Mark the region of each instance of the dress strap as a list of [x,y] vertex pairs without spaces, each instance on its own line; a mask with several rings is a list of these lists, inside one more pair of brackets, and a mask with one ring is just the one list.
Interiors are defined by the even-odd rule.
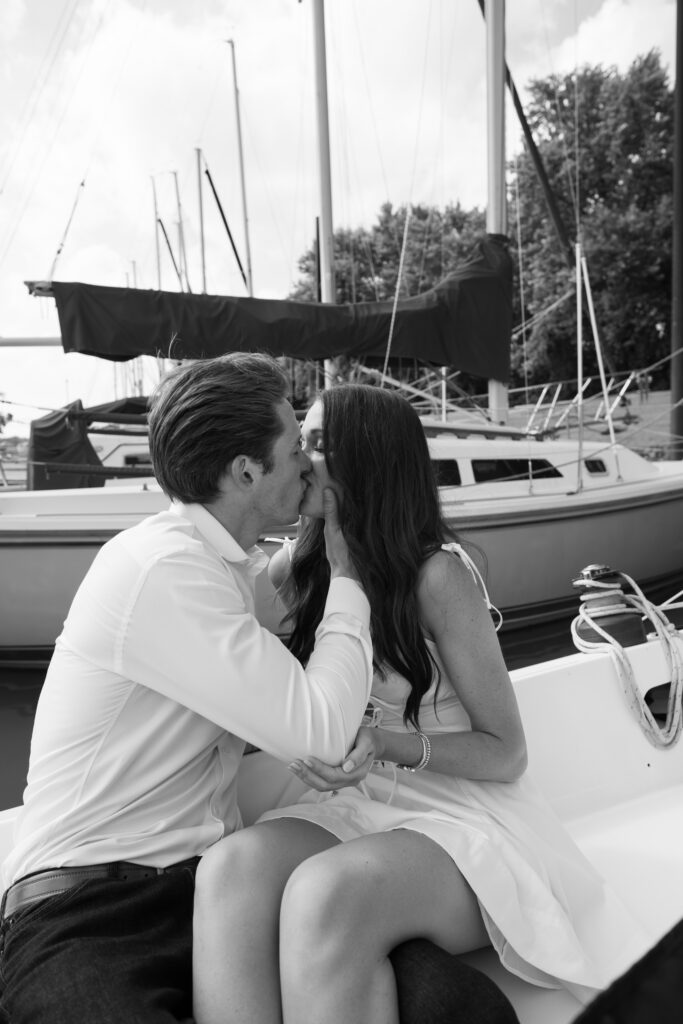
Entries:
[[273,537],[265,536],[263,538],[263,542],[281,544],[283,549],[289,560],[291,562],[294,549],[297,543],[296,538],[283,537]]
[[483,596],[486,605],[495,621],[495,630],[498,631],[502,625],[503,621],[503,616],[499,609],[491,602],[486,585],[478,568],[471,557],[465,550],[462,545],[456,542],[450,542],[442,545],[442,549],[459,556],[469,571]]

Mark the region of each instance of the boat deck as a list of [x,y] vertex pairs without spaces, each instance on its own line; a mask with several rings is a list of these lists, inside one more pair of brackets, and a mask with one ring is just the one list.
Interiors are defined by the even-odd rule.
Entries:
[[[619,675],[608,653],[575,654],[511,672],[527,734],[530,772],[584,853],[649,932],[652,946],[683,916],[683,874],[680,870],[680,851],[683,847],[683,739],[669,748],[656,748],[644,735],[628,707]],[[468,954],[466,960],[489,974],[510,998],[522,1024],[567,1024],[575,1019],[582,1006],[564,990],[543,990],[520,980],[502,968],[491,949]],[[283,765],[261,751],[244,758],[239,773],[239,802],[247,825],[265,809],[295,801],[300,784]],[[670,681],[669,666],[657,640],[627,649],[641,693]],[[9,846],[15,808],[0,812],[0,862]],[[683,634],[676,640],[683,655]]]
[[[652,946],[683,917],[683,874],[680,870],[680,852],[683,841],[683,782],[662,792],[627,801],[607,811],[598,812],[569,824],[569,829],[580,848],[653,937]],[[515,1008],[521,1024],[569,1024],[582,1010],[581,1004],[566,991],[542,990],[515,977],[502,967],[492,950],[488,949],[467,955],[464,959],[490,976],[506,994]]]
[[[680,870],[680,851],[683,847],[683,738],[669,749],[655,748],[644,735],[627,705],[621,680],[610,655],[602,653],[575,654],[515,670],[511,674],[524,722],[529,753],[529,770],[581,849],[649,933],[652,947],[683,915],[683,874]],[[581,1012],[581,1004],[565,990],[545,990],[522,981],[503,968],[491,949],[471,953],[464,959],[492,977],[514,1005],[521,1024],[569,1024]],[[262,752],[245,758],[240,773],[240,800],[246,824],[254,820],[267,806],[283,805],[295,799],[297,783],[288,772]],[[627,649],[640,693],[670,682],[669,666],[657,640]],[[683,636],[679,633],[678,645],[683,655]]]

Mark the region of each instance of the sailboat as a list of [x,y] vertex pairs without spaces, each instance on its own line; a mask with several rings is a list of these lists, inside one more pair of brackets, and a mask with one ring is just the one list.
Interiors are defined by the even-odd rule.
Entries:
[[[581,582],[582,610],[573,627],[578,653],[515,670],[511,674],[527,737],[530,771],[577,843],[640,921],[654,947],[683,920],[683,882],[679,853],[683,840],[683,744],[680,740],[683,681],[683,634],[633,589],[627,601],[617,598],[628,578],[617,575],[617,588],[600,592],[600,584],[616,574],[586,566],[586,561],[610,561],[614,569],[625,569],[626,560],[606,556],[613,533],[626,529],[627,515],[633,515],[628,547],[647,548],[651,559],[658,548],[670,544],[665,563],[671,568],[681,552],[673,532],[680,531],[680,466],[648,473],[622,451],[612,448],[613,461],[586,448],[583,458],[608,460],[611,484],[563,488],[552,473],[533,475],[533,458],[547,458],[558,469],[561,453],[546,446],[554,442],[508,437],[490,426],[491,436],[444,436],[429,439],[435,461],[457,462],[461,482],[444,484],[443,501],[453,500],[455,518],[467,468],[453,445],[461,441],[497,453],[510,446],[505,458],[532,461],[532,471],[521,481],[479,481],[493,489],[473,502],[468,537],[479,531],[493,569],[497,528],[508,562],[518,554],[521,542],[501,531],[531,524],[531,533],[555,526],[536,551],[546,563],[561,556],[561,537],[576,559],[570,570]],[[82,544],[85,562],[110,530],[121,529],[154,510],[164,498],[152,482],[117,487],[1,495],[13,501],[0,505],[0,524],[13,525],[16,544],[34,534],[35,551],[67,550],[70,538],[72,557]],[[508,996],[522,1024],[569,1024],[581,1012],[581,1005],[568,992],[535,988],[503,969],[491,950],[481,950],[464,958],[491,977]],[[250,823],[266,808],[290,802],[296,795],[296,782],[287,770],[261,751],[244,757],[238,784],[244,823]],[[595,544],[596,557],[582,558],[575,542],[580,535],[586,540],[602,521],[607,526]],[[9,845],[16,808],[0,812],[0,860]],[[662,519],[657,527],[670,533],[653,538],[644,521],[658,506],[669,509],[670,520]],[[523,587],[534,560],[522,550],[516,578],[517,588]],[[48,590],[54,581],[47,577],[50,559],[30,567]],[[497,482],[512,489],[501,499]]]
[[[668,594],[683,577],[683,460],[653,462],[620,445],[557,440],[543,431],[525,432],[500,423],[505,409],[512,323],[512,267],[504,233],[503,38],[500,30],[490,44],[491,93],[498,101],[490,104],[491,172],[487,233],[467,261],[429,292],[399,301],[342,306],[98,286],[54,281],[29,283],[32,293],[54,297],[59,315],[63,349],[121,361],[144,354],[177,358],[204,358],[230,350],[263,350],[279,356],[325,360],[341,354],[384,356],[391,337],[391,354],[425,360],[432,365],[456,367],[489,380],[489,417],[480,421],[463,413],[457,420],[432,417],[425,424],[447,515],[455,530],[485,556],[482,564],[493,603],[503,612],[503,632],[566,619],[573,604],[571,580],[582,565],[599,561],[623,567],[653,598]],[[12,590],[0,591],[0,657],[45,660],[50,651],[74,593],[97,550],[111,535],[163,506],[165,500],[152,478],[123,485],[0,493],[0,573],[15,581]],[[276,598],[264,583],[261,615],[276,629],[282,615]]]

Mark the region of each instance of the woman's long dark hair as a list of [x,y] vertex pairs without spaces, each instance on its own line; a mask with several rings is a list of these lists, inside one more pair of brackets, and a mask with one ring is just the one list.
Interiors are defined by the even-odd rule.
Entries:
[[[425,642],[418,611],[417,588],[419,570],[426,559],[456,535],[443,523],[437,486],[422,425],[410,404],[398,394],[367,385],[342,385],[322,392],[324,456],[329,475],[342,487],[341,524],[354,564],[371,607],[371,628],[375,666],[380,672],[387,666],[404,676],[412,686],[403,717],[417,728],[420,702],[432,683],[436,666]],[[293,625],[289,648],[304,664],[313,650],[315,630],[321,620],[329,581],[329,567],[325,554],[323,519],[303,519],[289,574],[281,590]]]

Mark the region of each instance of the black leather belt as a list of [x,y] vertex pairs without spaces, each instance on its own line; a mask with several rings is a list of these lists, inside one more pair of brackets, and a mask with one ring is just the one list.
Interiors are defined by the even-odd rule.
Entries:
[[107,879],[125,881],[132,881],[152,878],[186,868],[194,870],[198,862],[199,857],[194,857],[164,868],[158,868],[127,862],[114,862],[106,864],[42,870],[23,877],[10,886],[4,894],[0,908],[0,921],[8,919],[19,911],[39,900],[62,893],[89,880]]

